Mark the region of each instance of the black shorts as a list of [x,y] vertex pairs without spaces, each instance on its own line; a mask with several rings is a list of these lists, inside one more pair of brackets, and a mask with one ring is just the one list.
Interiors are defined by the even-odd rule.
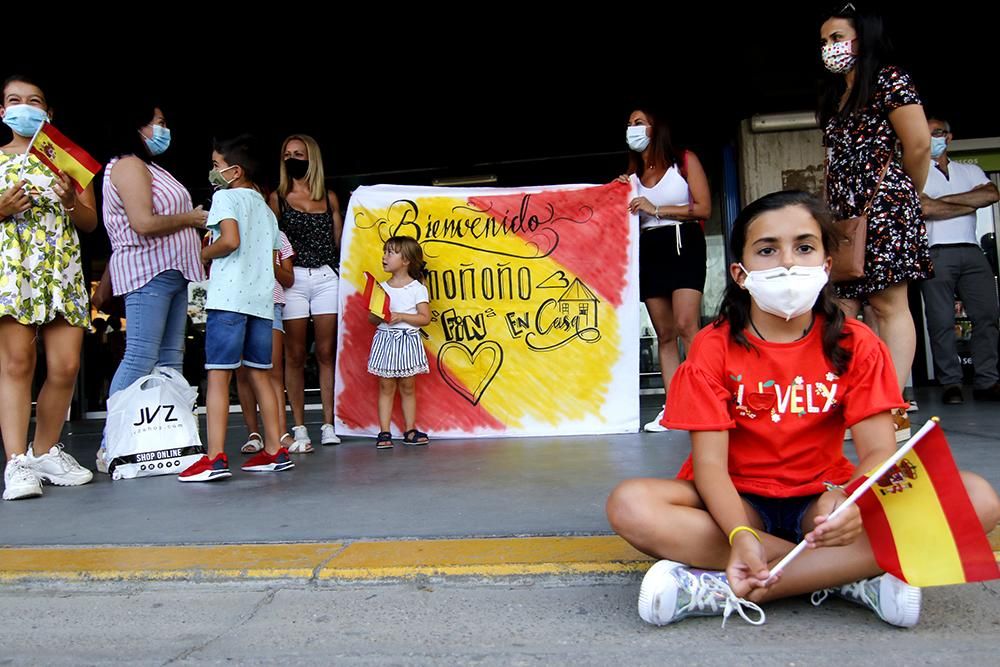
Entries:
[[[640,299],[644,300],[655,297],[669,297],[676,289],[691,289],[703,293],[706,276],[707,253],[705,237],[699,222],[690,222],[682,224],[660,227],[641,232],[639,243],[639,267]],[[681,248],[678,254],[677,243],[678,230],[680,234]]]
[[820,495],[785,498],[775,498],[743,493],[739,495],[753,507],[760,517],[766,533],[797,544],[803,539],[802,522],[808,509]]

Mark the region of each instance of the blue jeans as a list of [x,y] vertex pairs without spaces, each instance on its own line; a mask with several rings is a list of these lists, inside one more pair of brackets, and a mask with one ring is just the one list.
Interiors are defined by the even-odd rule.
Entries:
[[113,378],[109,392],[109,396],[129,386],[139,378],[151,373],[155,366],[166,366],[182,372],[188,301],[187,280],[178,270],[168,270],[156,276],[146,284],[125,296],[127,328],[126,347],[124,357]]

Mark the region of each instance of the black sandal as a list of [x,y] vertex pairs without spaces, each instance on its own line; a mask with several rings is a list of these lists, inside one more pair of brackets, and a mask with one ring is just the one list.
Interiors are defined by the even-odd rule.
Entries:
[[377,437],[376,444],[376,449],[388,449],[393,447],[392,437],[390,432],[380,432]]
[[412,428],[411,430],[405,432],[403,438],[404,444],[411,445],[417,445],[417,446],[429,444],[429,439],[427,434]]

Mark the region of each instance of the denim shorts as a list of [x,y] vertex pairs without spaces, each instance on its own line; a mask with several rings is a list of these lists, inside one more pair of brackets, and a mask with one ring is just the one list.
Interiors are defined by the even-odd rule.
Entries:
[[284,304],[276,304],[274,306],[274,316],[272,326],[273,330],[278,332],[285,333],[283,325],[283,316]]
[[240,313],[220,310],[209,310],[207,315],[206,330],[206,360],[205,369],[210,370],[234,370],[241,365],[264,370],[272,368],[272,321]]
[[819,495],[785,498],[774,498],[745,493],[740,495],[759,515],[766,533],[797,544],[803,539],[802,522],[809,508]]

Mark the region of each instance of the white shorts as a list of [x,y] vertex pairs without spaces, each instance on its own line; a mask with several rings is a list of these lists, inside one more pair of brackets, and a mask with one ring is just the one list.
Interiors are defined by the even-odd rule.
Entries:
[[303,319],[311,316],[334,314],[338,313],[339,277],[335,271],[327,265],[316,268],[294,267],[294,284],[285,290],[286,303],[284,309],[284,320]]

